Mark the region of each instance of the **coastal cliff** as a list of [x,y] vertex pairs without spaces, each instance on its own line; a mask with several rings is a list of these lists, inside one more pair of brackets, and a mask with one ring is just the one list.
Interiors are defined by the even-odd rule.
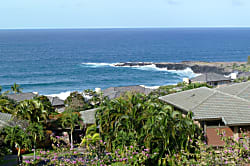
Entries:
[[128,62],[115,64],[115,66],[119,66],[123,67],[127,66],[129,67],[155,65],[155,67],[160,68],[165,68],[169,70],[185,70],[186,68],[190,68],[192,69],[194,73],[206,73],[210,72],[220,74],[225,74],[223,75],[230,74],[232,71],[233,73],[233,65],[237,64],[238,65],[245,64],[245,62],[201,62],[189,61],[185,61],[183,62],[177,63],[163,62],[159,63],[147,62]]

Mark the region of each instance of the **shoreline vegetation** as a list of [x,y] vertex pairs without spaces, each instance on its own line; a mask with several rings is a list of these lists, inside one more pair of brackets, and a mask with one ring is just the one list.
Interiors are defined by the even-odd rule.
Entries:
[[[61,113],[57,112],[46,96],[37,96],[32,99],[17,102],[6,97],[7,93],[18,94],[22,93],[21,87],[15,83],[9,91],[2,92],[0,87],[0,116],[7,117],[11,117],[11,121],[2,121],[6,119],[0,119],[0,163],[7,163],[1,158],[7,154],[18,154],[18,165],[109,165],[113,166],[128,165],[156,165],[160,166],[169,165],[243,165],[250,164],[249,147],[248,136],[241,130],[242,139],[236,139],[226,136],[225,131],[221,130],[216,131],[225,145],[213,147],[206,144],[206,137],[200,126],[193,119],[193,115],[191,112],[184,116],[181,111],[159,100],[159,97],[182,91],[203,87],[213,88],[205,83],[192,83],[188,84],[184,82],[176,85],[161,86],[147,94],[132,92],[124,92],[112,99],[105,97],[101,91],[85,90],[83,94],[88,94],[89,98],[78,92],[72,92],[65,101],[65,111]],[[203,72],[210,70],[225,73],[240,69],[239,72],[248,72],[249,63],[241,62],[217,62],[213,63],[201,62],[161,63],[139,63],[134,63],[118,64],[121,65],[154,65],[175,70],[189,66],[193,70]],[[94,124],[87,124],[81,116],[81,112],[90,109],[96,109]],[[23,153],[33,153],[32,159],[23,159]]]

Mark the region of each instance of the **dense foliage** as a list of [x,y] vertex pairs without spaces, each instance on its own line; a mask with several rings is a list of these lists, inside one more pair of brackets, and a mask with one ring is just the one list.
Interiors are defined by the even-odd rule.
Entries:
[[191,90],[189,89],[194,89],[202,87],[212,88],[213,87],[205,83],[192,83],[188,84],[184,83],[180,83],[177,85],[182,87],[182,91]]
[[155,153],[159,154],[149,162],[164,162],[163,156],[168,155],[172,155],[181,150],[182,149],[189,151],[192,149],[189,139],[196,139],[201,133],[201,131],[195,123],[193,122],[191,114],[184,116],[178,111],[167,105],[162,104],[161,102],[141,94],[126,94],[125,96],[112,100],[106,100],[98,111],[96,116],[97,120],[97,123],[100,127],[101,138],[106,142],[106,150],[111,151],[114,149],[120,148],[125,146],[136,145],[145,146],[145,148],[150,150],[151,153]]
[[40,101],[44,108],[45,111],[46,109],[46,111],[49,115],[55,113],[55,107],[54,109],[49,99],[45,96],[41,95],[42,96],[38,96],[33,99]]
[[241,77],[234,80],[235,83],[239,83],[243,82],[250,81],[250,76],[248,77]]
[[236,70],[244,72],[250,72],[250,63],[237,65],[236,63],[234,64],[233,65],[233,70]]
[[218,135],[220,135],[221,140],[225,142],[224,146],[218,147],[217,148],[209,146],[204,142],[200,139],[194,140],[190,139],[190,142],[194,143],[195,147],[195,151],[193,153],[189,152],[181,151],[173,156],[166,156],[168,160],[169,165],[199,165],[203,166],[212,165],[249,165],[250,163],[250,153],[248,137],[245,133],[241,133],[242,137],[242,139],[237,138],[237,139],[232,138],[234,137],[226,137],[224,131],[219,132],[218,130]]
[[70,129],[70,133],[71,137],[70,140],[71,144],[71,148],[73,148],[73,133],[76,126],[80,126],[78,127],[82,128],[82,123],[81,125],[82,120],[78,112],[75,112],[67,110],[68,111],[65,111],[62,115],[59,120],[60,120],[61,123],[63,128],[68,128]]
[[90,90],[85,90],[82,94],[78,92],[72,92],[69,97],[65,100],[66,109],[73,110],[78,112],[94,108],[99,107],[103,99],[101,95],[102,94],[98,94],[94,91]]
[[0,112],[7,113],[14,113],[15,106],[18,104],[14,101],[9,99],[4,95],[0,95]]
[[[0,90],[0,112],[5,112],[10,113],[22,121],[26,122],[29,126],[22,126],[6,127],[0,134],[0,156],[9,152],[14,149],[18,150],[18,157],[21,164],[21,150],[31,151],[33,147],[34,157],[32,160],[26,160],[23,164],[30,165],[110,165],[114,166],[125,165],[185,165],[244,165],[250,162],[249,153],[249,147],[246,136],[242,133],[243,139],[237,140],[230,138],[226,138],[223,133],[219,133],[225,145],[219,149],[215,149],[206,145],[203,141],[203,134],[200,128],[196,125],[192,119],[192,114],[184,115],[170,106],[161,102],[157,97],[180,91],[197,88],[204,86],[211,88],[206,84],[197,83],[189,84],[179,83],[181,84],[164,86],[154,91],[147,96],[142,94],[130,93],[126,94],[119,98],[111,100],[102,97],[102,95],[88,89],[82,94],[75,92],[70,95],[66,101],[67,107],[65,112],[57,114],[46,96],[42,96],[36,97],[31,100],[26,100],[19,103],[9,100]],[[79,146],[84,149],[80,151],[75,148],[73,140],[73,133],[76,128],[82,128],[84,123],[80,117],[79,111],[89,109],[99,107],[96,113],[96,125],[89,126]],[[70,141],[71,145],[67,144],[63,136],[55,136],[54,133],[50,132],[51,139],[50,150],[41,150],[36,156],[37,146],[39,141],[43,141],[47,131],[48,126],[62,129],[70,133]],[[20,88],[17,84],[13,86],[13,93],[19,93]],[[56,126],[52,125],[56,122]]]
[[13,126],[15,127],[6,127],[2,132],[6,135],[4,139],[5,143],[8,143],[11,148],[12,148],[16,147],[18,150],[18,163],[22,163],[21,153],[21,149],[30,148],[31,146],[31,139],[29,137],[28,133],[23,130],[23,129],[18,126]]
[[65,105],[67,105],[67,109],[75,110],[79,112],[85,110],[86,106],[85,103],[86,105],[84,97],[79,93],[77,92],[73,92],[69,94],[71,95],[68,97],[67,98],[65,101]]
[[[90,139],[92,146],[89,146],[87,150],[83,153],[74,149],[69,149],[68,147],[61,143],[64,138],[57,136],[52,137],[53,143],[53,150],[40,150],[39,155],[36,160],[25,160],[24,163],[26,165],[34,164],[53,165],[83,165],[90,166],[95,165],[99,166],[103,165],[120,166],[128,166],[135,165],[133,166],[150,165],[199,165],[203,166],[212,165],[246,165],[250,164],[250,158],[248,142],[248,137],[242,133],[243,138],[239,140],[240,139],[234,139],[231,137],[226,137],[223,132],[217,133],[220,134],[221,138],[225,143],[225,145],[221,147],[216,149],[212,147],[205,144],[199,136],[197,139],[188,139],[189,143],[193,150],[189,151],[182,149],[175,153],[171,155],[167,154],[162,157],[162,162],[158,162],[150,163],[148,162],[153,160],[159,156],[158,152],[152,153],[149,149],[144,146],[136,145],[136,144],[128,146],[121,146],[111,151],[102,151],[102,149],[106,147],[107,143],[102,140],[96,139],[94,144]],[[96,135],[95,131],[94,126],[91,126],[89,133]]]
[[178,92],[188,90],[197,88],[204,87],[212,88],[212,86],[207,85],[209,84],[203,83],[189,83],[191,84],[183,83],[179,83],[176,85],[171,85],[161,86],[150,93],[149,96],[159,97]]

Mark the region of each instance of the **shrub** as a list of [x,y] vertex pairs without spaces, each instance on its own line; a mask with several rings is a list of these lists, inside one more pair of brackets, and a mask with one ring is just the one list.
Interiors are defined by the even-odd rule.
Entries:
[[155,153],[159,154],[149,161],[154,163],[159,160],[161,161],[162,157],[168,154],[170,155],[174,154],[182,149],[193,151],[190,142],[189,144],[189,139],[197,138],[201,131],[193,122],[191,113],[184,117],[179,111],[173,110],[172,106],[165,105],[142,94],[126,94],[125,96],[112,100],[107,100],[97,112],[96,117],[97,123],[100,127],[101,138],[106,142],[106,150],[111,151],[121,146],[123,147],[135,144],[141,146],[145,146],[145,148],[150,150],[150,153]]

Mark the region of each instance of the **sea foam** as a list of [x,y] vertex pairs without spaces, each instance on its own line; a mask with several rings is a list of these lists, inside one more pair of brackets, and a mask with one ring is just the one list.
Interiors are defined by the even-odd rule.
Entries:
[[66,92],[62,92],[58,94],[54,94],[48,95],[45,96],[57,97],[63,100],[66,100],[67,97],[71,95],[69,94],[72,92],[68,91]]
[[[159,68],[154,64],[146,65],[140,66],[142,65],[132,66],[127,65],[125,66],[116,66],[124,63],[83,63],[81,64],[85,67],[95,68],[102,67],[111,67],[126,68],[130,68],[139,70],[150,71],[159,71],[163,72],[174,73],[181,77],[185,77],[192,78],[197,76],[201,74],[194,73],[192,69],[191,68],[187,68],[183,70],[169,70],[166,68]],[[140,63],[139,61],[138,63]],[[143,63],[142,61],[141,63]]]
[[82,65],[84,65],[86,67],[90,67],[94,68],[101,67],[106,67],[104,66],[108,67],[107,66],[115,67],[113,66],[117,63],[82,63]]

